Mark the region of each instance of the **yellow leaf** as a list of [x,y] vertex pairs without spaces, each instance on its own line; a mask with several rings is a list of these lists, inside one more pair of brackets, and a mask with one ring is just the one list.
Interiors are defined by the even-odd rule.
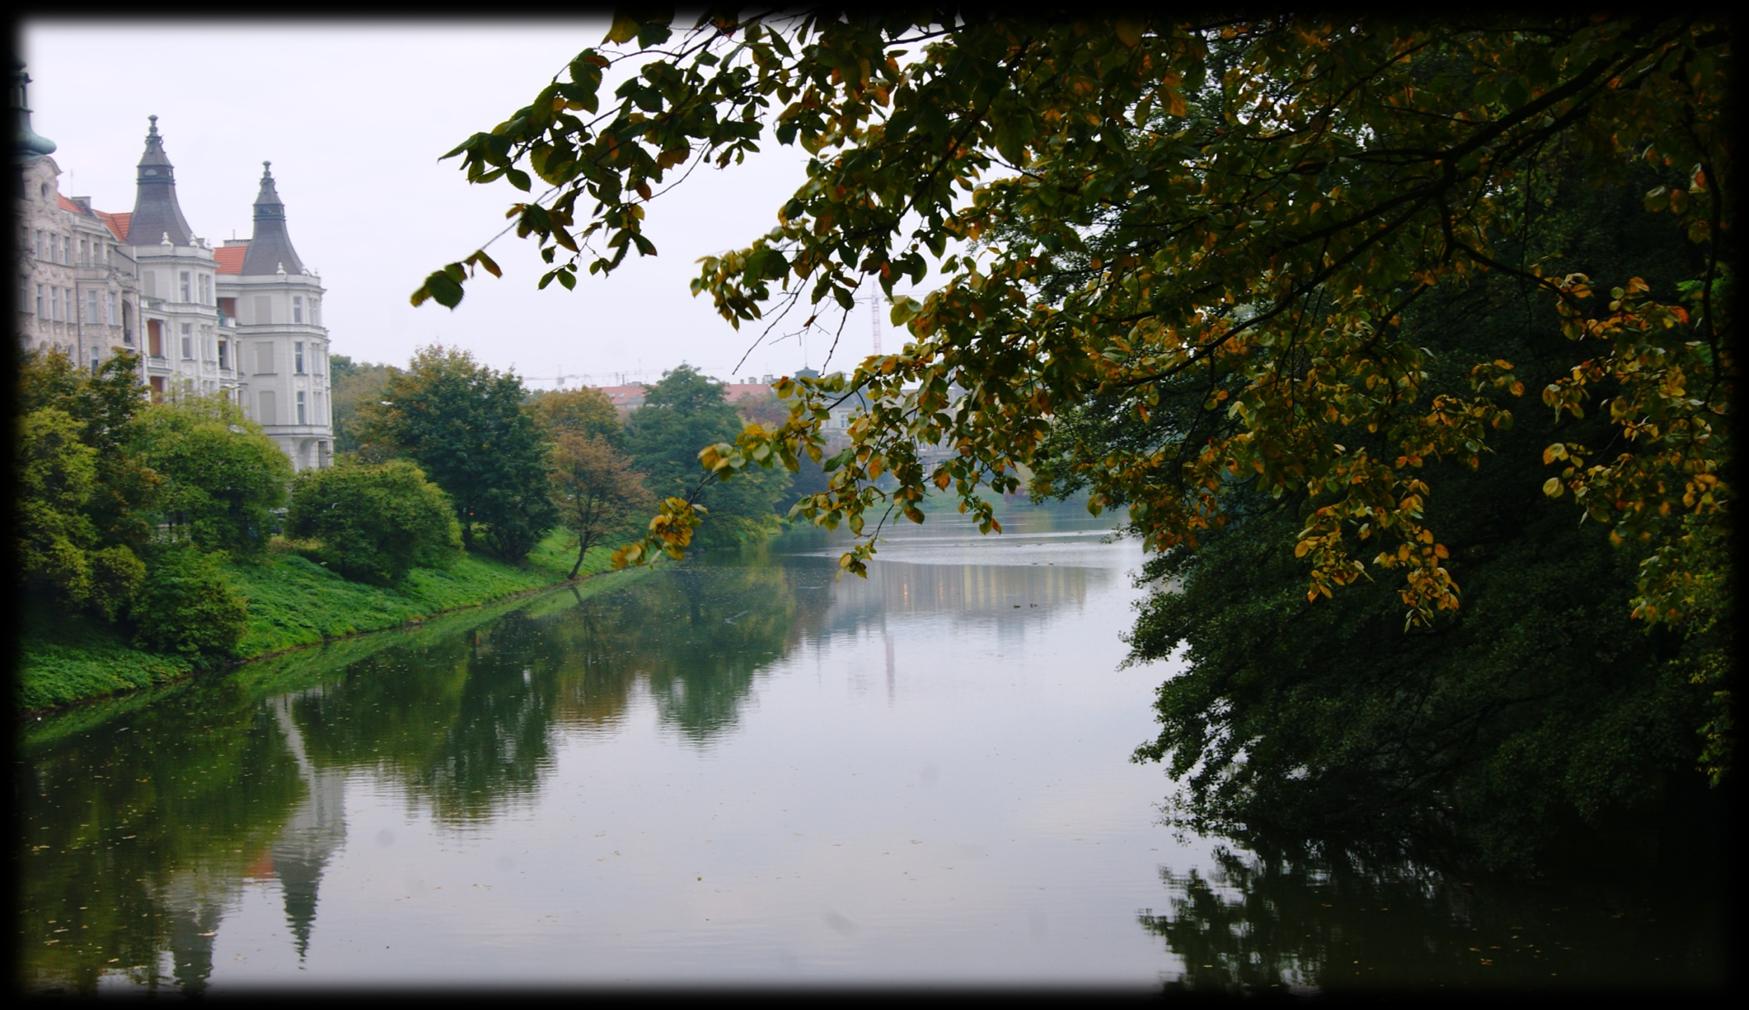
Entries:
[[637,23],[635,19],[623,13],[616,13],[613,17],[610,30],[605,37],[605,41],[616,44],[622,44],[629,41],[637,35]]

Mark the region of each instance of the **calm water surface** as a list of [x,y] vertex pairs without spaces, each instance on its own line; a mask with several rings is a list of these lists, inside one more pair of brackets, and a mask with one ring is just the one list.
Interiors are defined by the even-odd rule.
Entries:
[[1625,891],[1494,890],[1407,866],[1281,862],[1160,826],[1158,804],[1169,789],[1159,766],[1129,763],[1132,748],[1153,735],[1150,701],[1169,664],[1120,669],[1140,552],[1081,513],[1051,509],[1019,516],[998,539],[939,515],[883,544],[867,580],[836,576],[836,548],[821,542],[779,545],[765,556],[615,576],[586,599],[569,591],[250,666],[229,676],[70,714],[26,728],[16,763],[20,983],[29,990],[204,989],[338,985],[972,984],[1123,988],[1711,984],[1723,967],[1712,919]]

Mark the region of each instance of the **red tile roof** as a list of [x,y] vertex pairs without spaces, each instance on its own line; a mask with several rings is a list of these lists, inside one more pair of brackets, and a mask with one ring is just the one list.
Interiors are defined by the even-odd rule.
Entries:
[[126,242],[131,218],[131,212],[113,212],[95,211],[98,218],[104,222],[119,241]]
[[212,251],[217,265],[215,273],[222,274],[241,275],[247,249],[247,245],[236,245],[232,246],[223,246]]
[[724,392],[726,401],[730,403],[736,403],[746,400],[762,400],[768,398],[775,398],[775,393],[771,385],[763,383],[737,383],[731,382],[724,384]]
[[87,214],[86,209],[82,207],[68,197],[57,193],[58,206],[62,209],[83,216]]

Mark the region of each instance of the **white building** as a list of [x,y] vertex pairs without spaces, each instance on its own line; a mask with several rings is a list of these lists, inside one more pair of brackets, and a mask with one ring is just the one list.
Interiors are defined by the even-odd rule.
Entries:
[[321,280],[298,256],[287,233],[285,208],[265,161],[250,240],[233,240],[216,249],[191,230],[179,206],[173,169],[153,114],[138,167],[134,208],[126,214],[93,210],[89,197],[62,197],[58,190],[59,167],[50,156],[56,145],[31,130],[25,92],[28,77],[18,68],[12,98],[19,127],[14,161],[18,176],[20,291],[18,331],[23,347],[54,347],[92,368],[122,350],[141,355],[141,379],[156,400],[192,393],[227,395],[289,456],[296,470],[331,465],[333,444],[327,332],[321,323]]

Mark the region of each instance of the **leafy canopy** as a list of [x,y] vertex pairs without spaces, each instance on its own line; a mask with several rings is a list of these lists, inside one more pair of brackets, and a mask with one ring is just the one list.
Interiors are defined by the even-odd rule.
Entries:
[[[1193,548],[1226,521],[1234,494],[1305,494],[1294,546],[1313,602],[1366,578],[1394,581],[1408,626],[1430,626],[1462,601],[1440,530],[1428,520],[1434,460],[1478,467],[1517,409],[1609,418],[1603,436],[1545,445],[1543,493],[1567,499],[1615,537],[1648,545],[1630,607],[1637,618],[1683,628],[1717,621],[1727,595],[1724,553],[1730,500],[1728,410],[1736,376],[1729,313],[1731,156],[1724,117],[1731,29],[1708,16],[1477,15],[1461,21],[1296,18],[927,22],[807,12],[776,18],[708,13],[677,34],[668,18],[617,17],[604,45],[587,48],[525,108],[452,150],[472,182],[552,187],[513,205],[508,215],[551,265],[540,286],[616,269],[630,251],[656,253],[642,226],[657,189],[702,161],[728,166],[770,138],[808,152],[807,180],[776,213],[776,226],[741,249],[703,259],[694,284],[734,326],[805,304],[810,316],[850,309],[856,290],[878,283],[910,339],[898,353],[867,359],[850,374],[782,381],[790,418],[775,429],[756,424],[699,454],[710,474],[822,457],[827,410],[856,392],[865,398],[826,491],[798,502],[796,514],[863,533],[864,514],[920,519],[925,490],[951,488],[984,529],[999,529],[981,489],[1014,490],[1065,406],[1118,397],[1144,426],[1169,380],[1197,382],[1205,393],[1192,417],[1118,450],[1095,444],[1067,463],[1099,507],[1122,504],[1151,549]],[[1694,244],[1697,267],[1670,289],[1560,256],[1511,258],[1504,246],[1547,209],[1528,182],[1540,159],[1557,150],[1601,184],[1652,174],[1643,209]],[[1481,350],[1446,368],[1402,329],[1404,311],[1428,293],[1482,273],[1515,276],[1558,311],[1565,365],[1535,391],[1511,358]],[[697,518],[691,500],[671,496],[632,559],[683,546]],[[500,272],[483,249],[432,274],[412,298],[455,306],[473,269]],[[840,560],[859,573],[873,552],[878,523]],[[925,468],[917,444],[948,444],[958,453]],[[601,94],[607,71],[631,70],[610,97]]]

